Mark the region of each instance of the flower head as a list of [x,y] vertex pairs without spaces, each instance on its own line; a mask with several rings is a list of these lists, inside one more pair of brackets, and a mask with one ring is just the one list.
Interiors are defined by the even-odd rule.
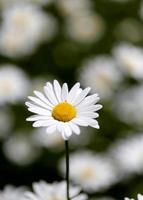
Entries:
[[28,97],[32,101],[26,103],[28,110],[36,114],[28,118],[27,117],[27,121],[34,121],[33,126],[36,127],[46,127],[47,133],[53,133],[57,130],[61,134],[66,141],[72,134],[72,132],[78,135],[80,134],[80,130],[79,126],[90,126],[98,129],[99,127],[98,123],[96,119],[99,115],[95,112],[103,107],[99,104],[96,104],[99,99],[98,94],[91,95],[87,97],[88,92],[89,93],[90,89],[89,87],[84,90],[80,88],[80,84],[78,83],[75,84],[69,92],[68,90],[68,86],[65,82],[61,87],[58,81],[54,80],[53,85],[48,81],[44,89],[44,94],[38,91],[34,91],[36,97]]
[[[143,200],[143,195],[139,194],[137,196],[137,200]],[[128,200],[133,200],[135,199],[126,197],[123,199]]]
[[[30,192],[27,192],[26,195],[26,199],[31,200],[36,200],[34,199],[43,200],[66,200],[66,182],[62,181],[64,182],[49,184],[43,181],[38,182],[40,183],[34,183],[33,186],[34,193]],[[87,195],[83,194],[78,194],[80,193],[80,189],[77,187],[70,187],[70,197],[74,200],[85,200],[87,199]]]
[[17,188],[13,186],[9,185],[8,185],[1,191],[0,192],[0,200],[23,200],[24,198],[24,193],[26,190],[26,188],[24,187],[19,187]]
[[[101,191],[108,188],[117,181],[117,177],[116,170],[111,161],[106,157],[102,155],[98,155],[93,153],[89,151],[80,151],[82,152],[78,152],[71,154],[70,159],[70,177],[73,182],[80,185],[85,191],[90,192],[94,192]],[[63,158],[60,164],[60,170],[64,175],[65,171],[65,161]]]

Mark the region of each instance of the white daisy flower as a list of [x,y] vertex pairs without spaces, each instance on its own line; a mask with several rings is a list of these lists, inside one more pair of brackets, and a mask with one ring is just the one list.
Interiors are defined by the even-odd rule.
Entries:
[[140,86],[135,86],[127,89],[119,93],[118,94],[115,98],[115,100],[112,109],[113,111],[120,120],[126,123],[130,124],[135,127],[136,125],[139,126],[143,126],[143,100],[142,102],[143,96],[143,85],[138,85]]
[[55,151],[55,146],[57,151],[58,148],[58,150],[62,150],[64,146],[64,141],[61,135],[62,134],[57,133],[59,132],[54,132],[53,134],[47,135],[46,132],[45,128],[41,128],[37,129],[38,130],[32,132],[32,137],[33,141],[36,145],[50,149],[54,151]]
[[13,186],[9,185],[6,185],[4,189],[0,191],[0,200],[24,200],[24,194],[26,190],[26,188],[24,187],[19,187],[17,188]]
[[143,69],[142,65],[143,61],[143,48],[134,46],[134,45],[126,43],[122,43],[118,45],[113,49],[113,53],[117,61],[119,66],[126,74],[131,76],[137,79],[142,80],[143,78]]
[[110,154],[114,160],[122,175],[126,175],[128,177],[127,175],[132,175],[133,173],[142,174],[143,172],[143,135],[142,133],[140,134],[134,134],[134,136],[130,136],[125,139],[120,140],[118,141],[114,144],[113,145],[110,150]]
[[[85,191],[90,192],[95,192],[107,189],[108,188],[114,183],[117,181],[116,173],[115,169],[110,161],[110,160],[103,156],[97,155],[95,153],[87,152],[79,152],[70,155],[70,179],[77,184],[79,184]],[[65,160],[63,159],[60,164],[60,169],[64,175],[65,171]]]
[[96,14],[91,13],[87,12],[88,13],[84,13],[67,18],[66,23],[66,31],[70,38],[78,42],[88,43],[91,42],[95,42],[99,40],[103,35],[105,27],[104,21],[103,21],[102,17]]
[[92,58],[84,62],[82,67],[79,72],[80,72],[79,77],[81,82],[85,88],[88,84],[91,88],[92,86],[93,91],[97,91],[101,96],[104,99],[109,99],[115,90],[118,86],[122,79],[121,73],[116,65],[116,63],[112,58],[107,56],[102,55],[94,58]]
[[18,57],[26,55],[32,52],[37,46],[40,42],[51,39],[56,31],[57,25],[54,18],[51,15],[44,13],[44,11],[35,5],[27,3],[19,3],[5,9],[2,13],[2,26],[0,32],[0,50],[1,54],[11,57]]
[[[26,198],[24,199],[31,200],[36,200],[34,199],[43,200],[54,200],[56,199],[61,200],[65,200],[67,199],[66,194],[66,182],[62,182],[58,183],[49,184],[43,181],[38,182],[40,183],[35,183],[33,184],[33,188],[34,192],[29,192],[25,193]],[[76,200],[85,200],[87,199],[87,195],[83,194],[78,194],[80,193],[80,189],[77,187],[70,187],[70,192],[69,190],[70,197],[71,199]]]
[[53,85],[48,81],[44,89],[44,94],[38,91],[34,91],[35,97],[28,97],[32,101],[26,103],[28,110],[36,114],[28,118],[27,117],[27,121],[34,121],[33,127],[46,127],[47,133],[53,133],[57,130],[58,132],[62,134],[63,138],[66,140],[74,133],[78,135],[80,134],[80,130],[79,126],[90,126],[98,129],[99,127],[98,123],[96,119],[98,115],[96,111],[102,108],[101,104],[96,104],[99,99],[98,94],[91,95],[87,97],[88,93],[89,93],[90,89],[89,87],[84,90],[80,88],[80,83],[75,84],[69,92],[68,90],[68,86],[65,82],[61,87],[58,81],[54,80]]
[[2,105],[6,103],[14,103],[17,101],[25,100],[24,99],[28,93],[29,81],[29,80],[27,76],[22,69],[21,69],[14,65],[8,64],[2,65],[0,65],[0,105]]
[[56,4],[58,8],[62,13],[63,14],[71,16],[74,16],[80,13],[86,12],[91,10],[91,1],[87,0],[67,0],[69,1],[65,0],[57,0],[56,3]]
[[[137,196],[137,200],[143,200],[143,195],[139,194]],[[124,200],[133,200],[135,199],[131,198],[125,197]]]
[[[30,164],[36,160],[40,154],[40,150],[37,146],[33,144],[29,137],[25,136],[27,135],[23,133],[17,133],[13,136],[12,136],[4,142],[3,147],[3,151],[6,157],[12,162],[18,165],[20,165],[22,166]],[[35,153],[36,150],[36,155]]]

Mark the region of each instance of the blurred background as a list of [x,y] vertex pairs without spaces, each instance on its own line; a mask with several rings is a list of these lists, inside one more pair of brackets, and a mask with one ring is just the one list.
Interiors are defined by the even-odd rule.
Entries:
[[98,131],[93,129],[87,128],[83,129],[80,136],[72,136],[70,140],[70,146],[71,178],[72,182],[81,186],[83,190],[93,199],[122,199],[126,196],[131,197],[135,197],[137,193],[143,193],[143,81],[143,1],[137,0],[22,0],[0,0],[0,189],[9,184],[17,186],[31,186],[32,182],[38,181],[43,179],[49,182],[58,181],[64,179],[64,143],[59,134],[47,135],[44,129],[33,128],[31,123],[24,121],[30,115],[25,105],[28,96],[33,95],[33,90],[37,90],[42,91],[46,82],[56,79],[61,83],[66,82],[71,86],[79,80],[83,88],[89,86],[93,89],[91,93],[99,92],[101,98],[100,103],[104,106],[100,113],[99,122],[101,127]]

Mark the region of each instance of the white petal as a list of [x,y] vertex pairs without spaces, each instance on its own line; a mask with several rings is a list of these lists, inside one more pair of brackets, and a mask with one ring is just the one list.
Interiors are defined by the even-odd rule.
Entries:
[[93,112],[97,111],[102,108],[102,105],[98,104],[94,105],[85,107],[82,107],[78,108],[78,112],[82,112],[84,108],[85,113],[86,112],[89,112],[87,111]]
[[67,102],[72,103],[76,96],[78,90],[80,86],[80,83],[76,83],[71,89],[67,97]]
[[32,112],[40,115],[51,116],[51,112],[42,108],[36,107],[38,108],[32,107],[27,109]]
[[47,120],[52,118],[48,116],[36,115],[34,115],[29,117],[25,120],[29,121],[33,121],[42,120]]
[[91,89],[92,88],[87,87],[89,88],[87,88],[83,90],[82,91],[76,98],[74,102],[73,103],[74,106],[76,106],[80,103],[81,103],[83,99],[84,99]]
[[48,126],[46,127],[51,126],[56,124],[56,121],[53,119],[49,119],[51,120],[39,120],[33,123],[33,127],[45,127]]
[[32,103],[30,102],[26,102],[25,105],[30,108],[37,108],[35,109],[40,108],[41,108],[45,110],[46,111],[52,112],[46,108],[46,109],[38,105],[34,104],[33,105],[33,101]]
[[72,123],[76,124],[80,126],[88,126],[88,124],[89,123],[85,122],[86,121],[80,118],[75,118],[70,122],[74,122]]
[[58,101],[53,90],[53,88],[52,84],[48,82],[46,86],[44,87],[44,91],[46,95],[49,100],[53,105],[57,105],[58,103]]
[[53,103],[52,105],[49,100],[40,92],[38,91],[34,91],[34,94],[40,99],[44,102],[51,107],[53,107]]
[[79,107],[84,106],[82,107],[87,106],[91,104],[94,104],[98,102],[100,98],[99,99],[98,94],[94,94],[94,95],[87,96],[77,107]]
[[80,128],[75,124],[71,122],[69,122],[69,125],[74,133],[78,135],[80,134]]
[[67,137],[68,138],[72,135],[72,131],[69,125],[67,125],[69,124],[65,122],[63,126],[65,133],[65,134]]
[[50,106],[39,99],[35,97],[29,96],[28,98],[35,103],[40,106],[50,110],[52,109],[51,106]]
[[80,117],[86,117],[95,118],[99,117],[99,114],[97,113],[91,112],[87,112],[83,110],[84,111],[78,112],[77,116]]
[[63,101],[61,99],[61,87],[57,80],[54,80],[53,86],[54,84],[54,89],[58,102],[59,102]]
[[90,126],[94,128],[95,128],[99,129],[99,125],[97,121],[97,120],[87,117],[82,117],[80,118],[84,121]]
[[62,91],[61,96],[62,101],[65,101],[67,99],[68,93],[68,86],[65,82],[62,87]]

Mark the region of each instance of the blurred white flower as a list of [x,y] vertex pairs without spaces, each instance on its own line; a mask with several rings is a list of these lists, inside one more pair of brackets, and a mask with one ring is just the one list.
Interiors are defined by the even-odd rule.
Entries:
[[88,87],[84,89],[80,89],[80,83],[76,83],[69,91],[67,83],[65,83],[61,86],[57,80],[54,80],[53,83],[47,82],[43,89],[44,89],[44,94],[38,91],[34,91],[35,97],[30,96],[28,97],[30,101],[26,103],[28,110],[37,115],[33,115],[26,120],[33,122],[33,127],[46,127],[46,131],[49,135],[57,131],[61,134],[64,140],[68,140],[73,133],[77,135],[81,134],[79,126],[89,126],[93,128],[99,129],[99,125],[96,119],[99,115],[97,111],[102,108],[102,105],[98,104],[99,98],[98,94],[94,94],[87,97],[91,88]]
[[[137,196],[137,200],[143,200],[143,195],[139,194]],[[124,200],[133,200],[135,199],[131,198],[125,197]]]
[[[85,191],[89,192],[93,192],[100,191],[106,189],[112,185],[116,180],[117,179],[115,170],[111,163],[106,157],[97,155],[93,153],[89,152],[79,152],[70,155],[70,179],[74,182],[80,185]],[[64,158],[61,162],[60,167],[62,172],[65,173],[65,162]]]
[[118,86],[122,79],[121,74],[121,73],[116,65],[115,61],[111,58],[107,56],[98,56],[98,57],[90,59],[84,62],[82,67],[79,71],[79,77],[82,84],[85,88],[88,84],[92,89],[93,91],[97,91],[101,96],[103,99],[107,99],[110,98],[113,93]]
[[117,60],[119,66],[123,71],[124,72],[128,75],[140,80],[141,79],[143,79],[143,48],[137,47],[131,44],[125,43],[121,43],[114,47],[113,51],[113,55],[114,55],[116,60]]
[[121,121],[128,123],[134,126],[134,127],[137,125],[143,126],[143,100],[142,102],[143,96],[143,85],[139,85],[139,86],[130,87],[130,88],[123,91],[119,93],[118,94],[115,98],[115,100],[112,108],[114,113],[116,113],[116,114]]
[[143,172],[143,133],[139,134],[136,134],[136,132],[133,136],[129,136],[126,138],[120,140],[113,144],[109,152],[115,163],[120,171],[123,177],[125,174],[127,178],[129,176],[127,175],[132,175],[133,173],[142,174]]
[[12,114],[9,110],[5,109],[0,109],[0,139],[6,138],[11,131],[13,124],[13,118]]
[[8,139],[6,141],[3,145],[3,151],[6,157],[12,162],[16,163],[18,165],[26,165],[30,164],[35,161],[35,160],[40,154],[40,149],[35,146],[32,142],[30,138],[26,135],[26,133],[18,133],[12,136]]
[[72,39],[78,42],[87,43],[91,42],[95,42],[99,40],[103,35],[105,27],[105,25],[103,20],[100,15],[89,13],[81,13],[83,14],[78,14],[74,16],[67,18],[66,23],[66,31],[69,36]]
[[77,0],[79,1],[75,0],[57,0],[56,3],[57,7],[58,7],[62,14],[72,16],[74,16],[81,13],[90,11],[91,9],[91,1],[89,0]]
[[120,40],[125,40],[133,42],[140,42],[142,41],[143,29],[142,22],[141,22],[138,20],[134,18],[125,18],[127,19],[123,19],[121,22],[117,23],[117,27],[116,25],[114,32],[115,34],[119,41]]
[[[40,146],[54,150],[56,150],[58,149],[59,150],[64,148],[64,141],[61,135],[57,132],[56,132],[52,134],[46,134],[46,132],[45,128],[40,128],[38,129],[32,133],[33,143],[34,141],[36,145]],[[55,148],[56,146],[56,149]]]
[[24,187],[17,187],[17,188],[13,186],[9,185],[6,185],[4,189],[0,191],[0,200],[24,200],[24,193],[26,190],[26,188]]
[[[65,200],[67,199],[66,194],[66,182],[64,182],[49,184],[43,181],[39,181],[41,182],[35,183],[33,184],[33,188],[34,192],[29,192],[25,193],[26,198],[24,199],[32,200],[36,200],[34,199],[41,200]],[[70,198],[74,200],[85,200],[87,199],[87,195],[83,194],[78,194],[80,193],[80,189],[77,187],[73,187],[71,186],[69,191],[70,195]]]
[[6,103],[14,103],[17,101],[24,100],[27,94],[29,85],[29,80],[27,76],[26,75],[23,70],[14,65],[10,64],[2,64],[4,65],[0,65],[0,105],[2,105]]
[[56,30],[56,24],[55,19],[51,16],[43,12],[40,8],[35,5],[31,4],[20,3],[12,6],[5,9],[4,10],[2,14],[2,26],[0,32],[0,50],[1,54],[11,57],[18,57],[22,56],[27,55],[33,51],[37,46],[38,44],[44,40],[50,40],[53,36]]

